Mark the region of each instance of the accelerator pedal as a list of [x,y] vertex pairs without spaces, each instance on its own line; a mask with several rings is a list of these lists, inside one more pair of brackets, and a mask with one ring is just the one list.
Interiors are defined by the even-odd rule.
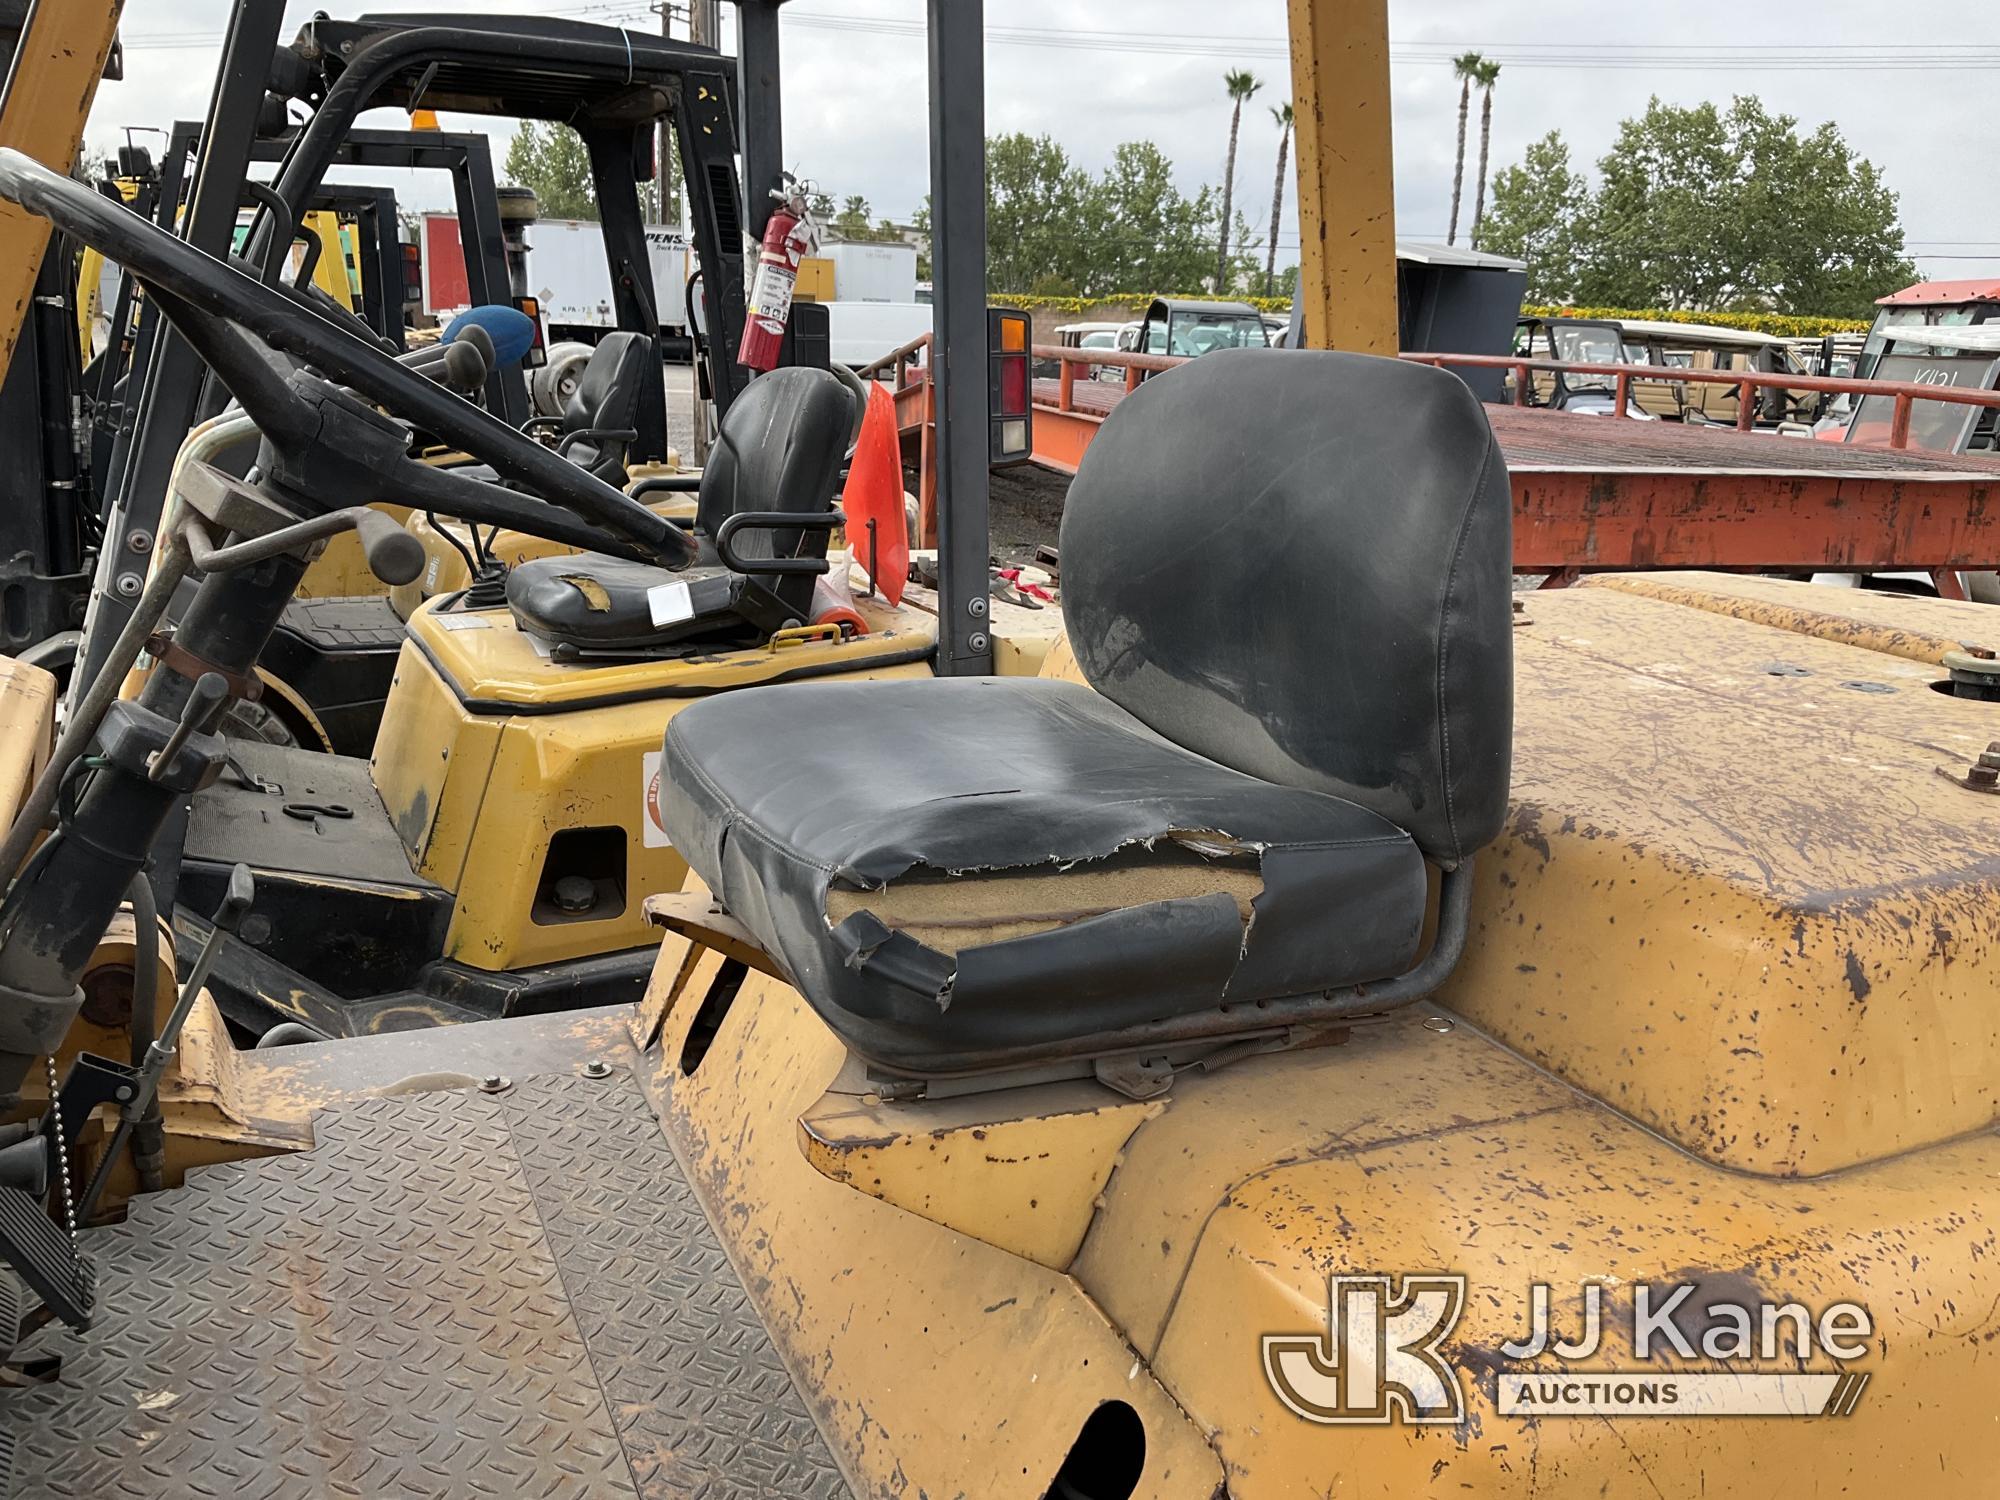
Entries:
[[0,1257],[58,1318],[80,1333],[89,1327],[95,1299],[95,1277],[88,1265],[63,1229],[52,1221],[38,1198],[17,1188],[0,1186]]

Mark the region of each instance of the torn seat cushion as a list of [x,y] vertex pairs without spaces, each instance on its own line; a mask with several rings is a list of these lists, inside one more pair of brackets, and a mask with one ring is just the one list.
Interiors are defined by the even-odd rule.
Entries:
[[1235,1003],[1325,991],[1397,975],[1415,960],[1427,902],[1424,861],[1412,839],[1382,816],[1333,795],[1263,782],[1179,748],[1100,695],[1079,685],[1043,679],[960,678],[751,688],[690,705],[672,719],[665,739],[663,817],[675,845],[726,906],[792,974],[809,1002],[854,1049],[879,1063],[921,1075],[981,1066],[995,1057]]

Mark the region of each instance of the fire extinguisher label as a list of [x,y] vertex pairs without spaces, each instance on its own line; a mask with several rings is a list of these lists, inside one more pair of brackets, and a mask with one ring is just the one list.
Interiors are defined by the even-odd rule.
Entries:
[[778,326],[766,330],[781,335],[793,301],[794,278],[788,269],[760,261],[753,283],[747,311],[752,318]]

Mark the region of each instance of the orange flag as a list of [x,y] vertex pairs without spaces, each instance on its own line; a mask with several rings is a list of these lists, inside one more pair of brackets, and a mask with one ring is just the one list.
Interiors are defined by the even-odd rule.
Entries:
[[[877,588],[892,606],[900,604],[908,574],[909,548],[900,447],[893,398],[881,384],[871,382],[868,403],[842,498],[846,536],[855,560],[870,571]],[[869,521],[876,523],[871,543]]]

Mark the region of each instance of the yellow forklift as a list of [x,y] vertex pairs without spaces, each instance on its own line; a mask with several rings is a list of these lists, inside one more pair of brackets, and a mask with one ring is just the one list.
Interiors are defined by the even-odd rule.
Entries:
[[[1441,1495],[1988,1494],[2000,1253],[1997,629],[1980,606],[1690,573],[1610,578],[1511,608],[1507,479],[1480,407],[1454,376],[1393,360],[1387,6],[1294,0],[1307,348],[1224,352],[1150,380],[1108,419],[1071,489],[1061,542],[1067,641],[1033,680],[988,675],[997,624],[985,591],[981,5],[935,0],[929,10],[943,485],[939,653],[917,681],[775,684],[658,714],[665,827],[696,877],[648,903],[664,937],[641,1004],[240,1054],[228,1047],[198,966],[177,988],[93,886],[51,911],[42,892],[106,848],[96,805],[212,749],[163,697],[173,664],[57,806],[69,815],[0,929],[0,1040],[22,1127],[0,1151],[0,1250],[31,1290],[0,1410],[21,1494],[971,1496],[994,1500]],[[442,421],[439,395],[345,351],[186,251],[148,244],[143,265],[242,396],[258,383],[209,305],[394,410]],[[474,418],[452,436],[646,556],[677,544]],[[147,1069],[111,1068],[83,1004],[118,966],[165,1011]],[[25,804],[50,746],[46,682],[8,671],[5,782]],[[200,539],[217,599],[289,586],[271,541]],[[0,189],[84,235],[103,229],[55,177],[5,154]],[[127,1157],[158,1079],[157,1191],[134,1195]],[[747,0],[743,66],[774,65],[776,10]],[[267,480],[227,495],[230,518],[295,495]],[[248,870],[225,890],[219,927],[257,914]],[[1218,533],[1215,487],[1252,497]]]
[[[814,598],[839,515],[831,505],[858,420],[859,383],[795,364],[749,385],[719,339],[705,368],[723,413],[716,459],[672,488],[676,523],[622,495],[599,504],[677,560],[700,553],[703,566],[677,579],[595,527],[497,481],[519,479],[427,415],[465,424],[465,407],[434,386],[373,449],[335,425],[307,422],[278,391],[256,389],[190,434],[176,457],[168,531],[267,482],[423,515],[419,528],[390,536],[379,514],[364,531],[315,537],[307,578],[331,539],[394,547],[407,597],[287,603],[239,681],[226,673],[222,728],[280,692],[304,608],[373,608],[394,664],[379,727],[353,755],[235,739],[217,773],[185,788],[151,878],[185,964],[205,944],[237,863],[255,871],[259,908],[219,943],[206,983],[243,1040],[277,1042],[574,1008],[637,998],[658,940],[640,908],[645,893],[678,887],[686,867],[660,823],[658,720],[701,695],[760,683],[821,675],[882,676],[924,671],[936,635],[930,616],[867,599],[828,625]],[[636,100],[604,81],[627,66],[615,29],[464,16],[448,32],[412,17],[339,23],[319,17],[284,52],[321,108],[299,132],[269,199],[309,201],[342,128],[363,105],[477,97],[491,110],[582,119],[604,162],[596,182],[608,219],[637,229],[634,150],[650,146],[654,113],[677,122],[708,243],[741,218],[735,178],[716,173],[738,131],[719,82],[696,104],[699,80],[722,78],[718,53],[650,39],[630,66],[651,81]],[[211,298],[242,293],[242,278],[157,268],[168,236],[110,204],[90,206],[88,236],[141,283],[170,320],[193,274]],[[514,431],[507,441],[603,497],[638,435],[584,426],[551,451]],[[600,359],[615,364],[635,426],[659,426],[659,363],[651,339],[624,333],[604,340],[580,389],[588,397]],[[130,615],[122,635],[142,640],[151,673],[199,674],[199,589],[189,576],[167,631]],[[277,327],[277,303],[319,307],[297,288],[260,277],[263,328]],[[432,465],[411,430],[487,461],[484,467]],[[478,577],[439,578],[450,537],[478,554]],[[94,714],[78,710],[58,770],[81,763]],[[741,323],[740,295],[719,275],[712,327]],[[96,662],[115,616],[102,596],[82,656]],[[217,339],[201,319],[174,320],[205,358]],[[114,653],[93,683],[122,677],[130,648]],[[999,314],[1017,333],[1012,359],[1025,363],[1025,317]],[[148,590],[175,589],[159,549]],[[370,360],[405,390],[409,366]],[[204,135],[214,148],[225,138],[220,106]],[[322,316],[312,326],[353,335],[347,320]],[[211,700],[191,699],[187,711],[207,726]],[[254,267],[265,244],[254,227],[245,250]],[[357,336],[338,344],[340,359],[359,360]],[[459,384],[478,390],[487,372],[474,368]],[[270,244],[291,243],[280,213]]]

